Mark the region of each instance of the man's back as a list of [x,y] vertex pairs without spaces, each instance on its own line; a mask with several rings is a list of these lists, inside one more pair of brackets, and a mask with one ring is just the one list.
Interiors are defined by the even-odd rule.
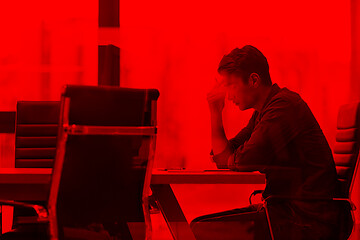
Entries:
[[[261,121],[265,121],[264,125],[268,125],[268,128],[263,128],[265,137],[268,134],[267,129],[274,128],[281,131],[274,132],[274,136],[267,137],[268,143],[272,148],[272,154],[263,157],[272,157],[272,159],[267,161],[270,166],[278,167],[276,166],[292,167],[299,170],[290,174],[282,173],[271,168],[265,170],[268,180],[266,191],[264,193],[264,197],[271,195],[294,195],[304,197],[334,197],[336,190],[336,183],[337,181],[335,165],[330,147],[318,123],[307,105],[298,94],[285,88],[281,89],[275,84],[269,100],[258,115],[255,121],[254,131],[256,131],[257,126]],[[278,113],[279,117],[275,117],[276,123],[272,122],[269,118],[263,117],[270,112],[273,116]]]
[[[241,170],[247,166],[258,166],[260,171],[266,174],[266,186],[263,196],[265,198],[272,195],[306,197],[324,197],[331,198],[336,195],[337,179],[335,165],[330,147],[318,123],[307,105],[298,94],[285,88],[280,89],[278,85],[274,84],[268,97],[261,111],[255,111],[247,126],[233,138],[229,140],[229,147],[221,153],[214,156],[215,161],[224,162],[233,162],[230,167],[234,170]],[[326,202],[281,201],[281,204],[275,204],[271,206],[276,216],[285,209],[287,217],[293,217],[306,216],[300,220],[309,219],[313,221],[320,221],[331,224],[336,224],[338,208],[334,203]]]

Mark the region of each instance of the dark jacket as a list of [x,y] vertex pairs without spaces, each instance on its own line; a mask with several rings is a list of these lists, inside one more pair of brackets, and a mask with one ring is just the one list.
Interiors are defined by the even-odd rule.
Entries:
[[[229,168],[233,170],[258,170],[266,175],[266,187],[263,194],[264,198],[275,195],[303,197],[313,197],[334,198],[337,193],[337,175],[332,153],[327,141],[317,121],[308,106],[298,94],[274,84],[268,97],[260,112],[254,111],[248,125],[233,138],[229,140],[229,144],[223,152],[214,156],[214,160],[220,168]],[[281,201],[281,204],[273,205],[273,210],[279,212],[278,216],[282,215],[281,219],[288,218],[295,219],[303,224],[314,221],[334,227],[337,223],[340,209],[338,205],[330,201],[316,202],[290,201]]]

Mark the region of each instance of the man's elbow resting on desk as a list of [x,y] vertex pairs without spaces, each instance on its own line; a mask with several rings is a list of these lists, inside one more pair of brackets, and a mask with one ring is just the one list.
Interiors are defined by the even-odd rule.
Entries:
[[214,155],[214,161],[216,164],[218,169],[229,169],[233,171],[240,171],[245,172],[258,171],[262,170],[263,166],[255,165],[241,164],[235,163],[234,154],[235,153],[232,153],[226,157],[222,156],[222,157],[219,156],[215,157]]

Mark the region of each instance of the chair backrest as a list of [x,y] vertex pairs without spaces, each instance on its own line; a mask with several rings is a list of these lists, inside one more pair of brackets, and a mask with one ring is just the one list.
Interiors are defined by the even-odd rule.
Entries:
[[74,237],[85,229],[102,226],[110,235],[120,237],[117,239],[137,239],[133,233],[140,233],[143,240],[146,232],[145,227],[150,228],[149,221],[147,198],[150,187],[151,170],[155,148],[156,124],[156,102],[159,95],[158,91],[154,89],[134,89],[111,87],[67,86],[62,95],[59,134],[56,159],[54,167],[49,201],[50,231],[53,239],[62,239],[66,236],[70,235]]
[[340,107],[338,114],[337,124],[336,141],[334,148],[334,158],[338,177],[340,184],[340,191],[341,197],[348,198],[351,193],[354,180],[354,175],[357,169],[358,164],[359,160],[360,138],[360,102],[355,102],[357,103],[347,104]]
[[15,167],[20,168],[49,168],[53,166],[53,161],[56,153],[56,149],[58,126],[60,107],[60,102],[56,101],[19,101],[17,104],[15,137]]

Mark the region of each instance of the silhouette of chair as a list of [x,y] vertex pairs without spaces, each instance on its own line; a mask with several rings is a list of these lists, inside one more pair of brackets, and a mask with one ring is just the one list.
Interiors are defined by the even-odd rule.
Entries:
[[[56,152],[57,137],[60,108],[60,101],[18,101],[17,105],[15,131],[15,168],[52,168]],[[16,228],[27,217],[33,215],[32,210],[24,208],[14,208],[14,223],[13,227]],[[31,202],[31,204],[46,206],[47,202]]]
[[151,229],[148,200],[156,137],[156,101],[159,95],[158,91],[154,89],[136,89],[105,87],[79,86],[67,86],[62,95],[60,113],[60,121],[55,161],[48,204],[48,211],[40,206],[4,201],[0,201],[1,204],[26,207],[32,207],[37,213],[37,222],[26,228],[4,234],[1,239],[108,239],[142,239],[151,235]]
[[56,140],[58,128],[60,102],[56,101],[19,101],[17,104],[16,123],[15,159],[15,167],[20,168],[51,168],[53,165],[53,161],[55,157],[56,149]]

